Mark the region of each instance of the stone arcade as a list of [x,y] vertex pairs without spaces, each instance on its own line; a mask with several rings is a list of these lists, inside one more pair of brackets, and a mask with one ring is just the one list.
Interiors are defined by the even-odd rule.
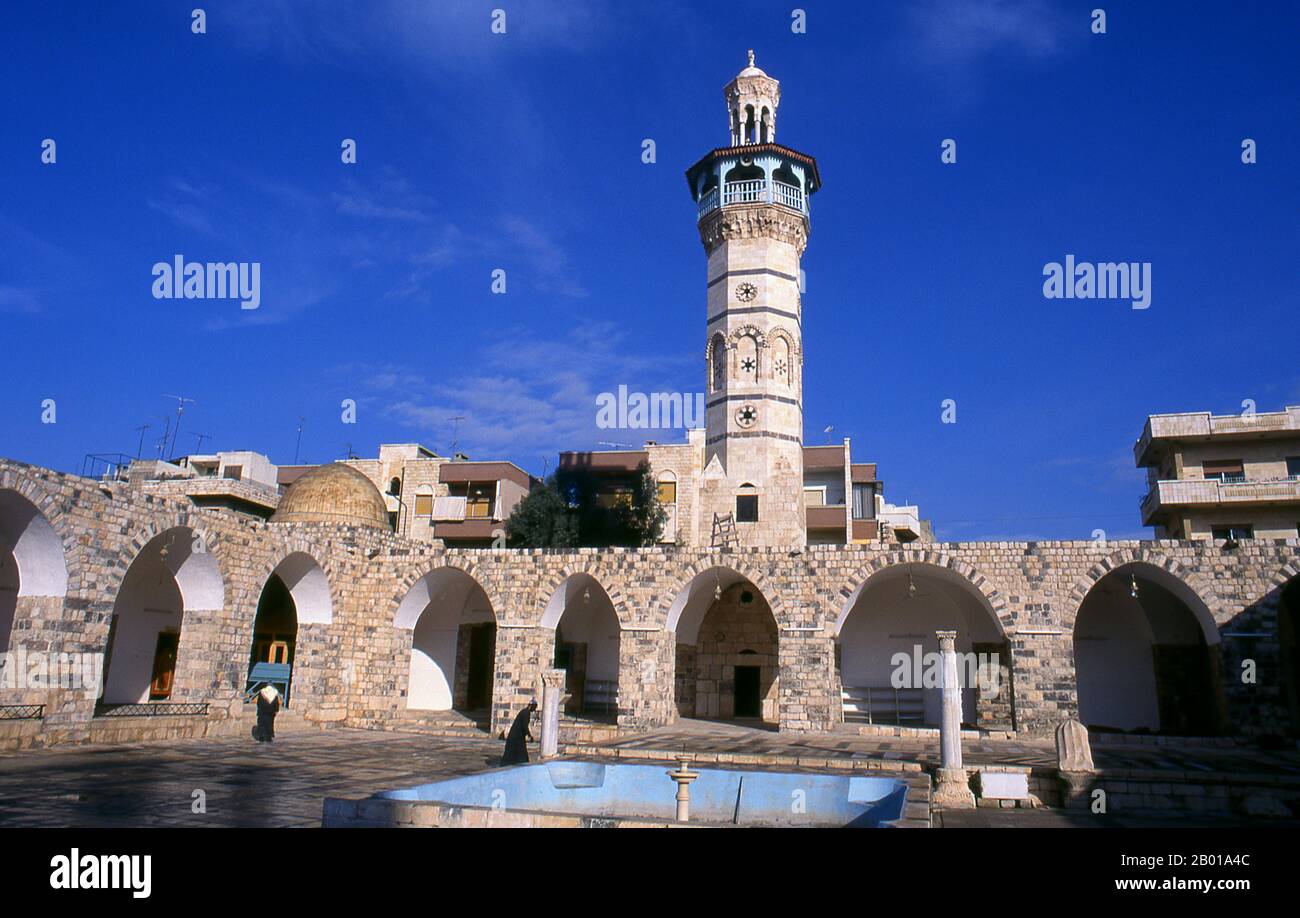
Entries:
[[[380,728],[423,713],[489,707],[494,731],[540,690],[542,672],[553,665],[557,624],[581,613],[590,656],[604,655],[617,687],[617,727],[637,730],[688,717],[757,715],[787,731],[829,730],[846,720],[841,699],[876,655],[888,658],[901,638],[937,650],[934,624],[949,624],[958,650],[995,648],[1005,672],[993,697],[967,688],[962,719],[977,729],[1049,734],[1061,719],[1075,714],[1094,725],[1194,734],[1289,732],[1296,716],[1285,690],[1293,664],[1277,639],[1280,618],[1294,618],[1300,572],[1296,540],[1253,540],[1230,552],[1212,541],[939,543],[922,547],[820,546],[797,552],[781,549],[449,550],[400,538],[363,510],[383,506],[372,484],[341,463],[317,470],[355,515],[305,505],[292,487],[269,522],[224,509],[199,509],[170,482],[99,482],[0,460],[0,534],[3,544],[0,632],[10,650],[55,654],[108,653],[103,700],[81,689],[0,688],[0,706],[40,706],[23,719],[0,720],[0,746],[216,733],[244,723],[241,702],[261,599],[271,583],[282,581],[292,607],[292,709],[307,720]],[[737,667],[757,669],[759,710],[737,711]],[[175,651],[164,702],[154,702],[156,647],[169,639]],[[113,704],[159,704],[158,717],[113,717]],[[917,723],[937,724],[938,699],[925,698]],[[924,623],[898,630],[912,603]],[[1255,661],[1256,681],[1241,680],[1244,659]],[[908,581],[921,586],[914,598],[893,589]]]
[[939,688],[893,683],[894,660],[944,652],[994,661],[996,678],[960,689],[961,723],[976,730],[1050,736],[1063,719],[1076,716],[1092,728],[1192,735],[1287,733],[1297,728],[1293,618],[1300,603],[1300,540],[1286,539],[1132,541],[809,544],[804,485],[800,256],[808,240],[808,200],[821,184],[815,160],[775,142],[779,85],[751,62],[726,88],[731,145],[708,154],[687,172],[708,264],[706,430],[678,449],[693,451],[675,481],[691,530],[704,533],[717,515],[736,514],[738,546],[557,551],[455,548],[394,533],[386,500],[367,475],[345,463],[316,467],[279,494],[214,505],[209,481],[110,476],[96,480],[0,459],[0,651],[37,655],[104,655],[103,693],[0,679],[0,748],[214,734],[246,729],[252,718],[242,699],[253,661],[291,666],[290,715],[305,722],[384,728],[402,723],[503,729],[520,706],[542,695],[543,672],[562,664],[574,713],[600,709],[606,730],[638,731],[686,718],[741,718],[791,731],[937,726],[943,714]]

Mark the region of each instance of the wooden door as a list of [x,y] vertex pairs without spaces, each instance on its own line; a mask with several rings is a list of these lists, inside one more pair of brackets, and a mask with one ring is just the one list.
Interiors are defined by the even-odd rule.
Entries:
[[179,638],[179,633],[174,631],[164,631],[159,634],[154,659],[149,699],[153,701],[168,699],[172,694]]

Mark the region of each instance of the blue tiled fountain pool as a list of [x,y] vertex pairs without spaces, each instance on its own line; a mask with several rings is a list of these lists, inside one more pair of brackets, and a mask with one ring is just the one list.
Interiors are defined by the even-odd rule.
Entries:
[[[466,807],[491,807],[549,813],[616,818],[674,820],[676,787],[663,765],[606,764],[583,761],[559,761],[502,769],[376,794],[374,799],[407,802],[426,801]],[[901,818],[907,793],[906,782],[893,778],[843,775],[741,771],[699,767],[699,777],[690,786],[691,822],[748,826],[839,826],[874,827]]]

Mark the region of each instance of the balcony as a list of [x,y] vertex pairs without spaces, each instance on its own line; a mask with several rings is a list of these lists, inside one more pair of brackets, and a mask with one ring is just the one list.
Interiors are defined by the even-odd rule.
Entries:
[[1148,493],[1142,496],[1140,503],[1143,525],[1152,525],[1155,518],[1172,507],[1197,507],[1204,508],[1238,506],[1277,506],[1300,502],[1300,478],[1293,476],[1287,478],[1260,480],[1251,480],[1232,478],[1227,480],[1201,479],[1167,480],[1156,482]]
[[898,506],[886,504],[884,508],[877,513],[879,523],[888,524],[898,541],[912,541],[921,537],[922,531],[919,515],[919,507],[915,505]]
[[808,529],[837,529],[842,532],[846,530],[847,518],[847,509],[844,504],[838,505],[819,505],[806,507],[806,525]]
[[1148,418],[1142,434],[1133,447],[1137,466],[1151,465],[1153,461],[1152,448],[1155,442],[1161,440],[1184,441],[1204,441],[1213,438],[1237,439],[1283,435],[1300,435],[1300,406],[1288,406],[1284,411],[1249,414],[1214,416],[1207,412],[1153,415]]
[[724,183],[719,196],[719,187],[712,188],[701,197],[698,206],[698,215],[700,219],[720,206],[740,204],[776,204],[806,215],[808,214],[804,192],[799,187],[774,180],[759,179]]

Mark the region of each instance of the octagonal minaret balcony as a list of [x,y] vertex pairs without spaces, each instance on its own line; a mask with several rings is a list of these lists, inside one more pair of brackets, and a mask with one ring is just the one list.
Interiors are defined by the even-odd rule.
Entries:
[[731,206],[772,205],[794,211],[808,218],[810,197],[821,185],[815,158],[776,143],[776,114],[780,99],[779,82],[754,65],[753,51],[749,51],[749,65],[723,89],[728,109],[730,145],[712,150],[687,171],[687,180],[698,209],[697,218],[702,221],[713,211]]

